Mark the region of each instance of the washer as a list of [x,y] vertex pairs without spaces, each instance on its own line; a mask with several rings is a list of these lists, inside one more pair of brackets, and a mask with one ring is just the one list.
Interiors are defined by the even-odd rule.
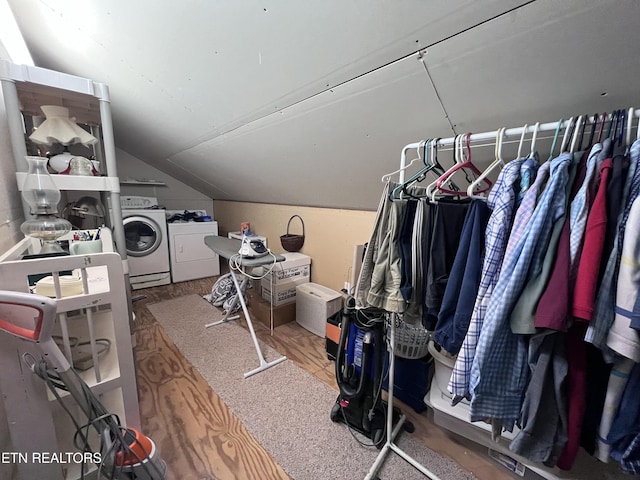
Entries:
[[137,289],[169,284],[171,283],[167,228],[165,210],[157,207],[157,199],[153,197],[130,197],[121,197],[121,204],[129,270],[130,282],[133,289]]

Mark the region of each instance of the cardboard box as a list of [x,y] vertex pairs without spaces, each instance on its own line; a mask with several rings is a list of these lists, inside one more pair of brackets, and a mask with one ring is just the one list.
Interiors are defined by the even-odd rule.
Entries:
[[[258,322],[264,325],[268,328],[271,328],[271,306],[270,302],[257,296],[251,297],[249,308],[251,317],[253,321]],[[295,317],[296,311],[294,302],[273,307],[273,324],[274,328],[289,322],[295,321]]]
[[299,277],[272,285],[268,277],[263,278],[261,282],[262,298],[271,302],[275,307],[289,303],[295,303],[296,297],[296,287],[301,284],[309,282],[310,277]]
[[[309,256],[299,253],[290,253],[281,254],[287,259],[285,261],[276,263],[271,271],[264,279],[268,282],[272,280],[274,284],[278,284],[296,279],[307,277],[307,282],[310,281],[311,258]],[[262,267],[266,271],[268,267]]]

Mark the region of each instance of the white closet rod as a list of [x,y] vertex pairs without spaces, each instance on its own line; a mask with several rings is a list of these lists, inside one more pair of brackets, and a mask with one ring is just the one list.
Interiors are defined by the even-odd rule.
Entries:
[[[538,125],[537,130],[535,124],[524,127],[517,127],[508,129],[504,131],[504,138],[519,136],[523,134],[533,133],[535,131],[539,132],[555,131],[558,126],[558,121]],[[424,141],[419,142],[406,145],[401,152],[401,157],[399,177],[399,183],[404,182],[404,173],[406,162],[406,153],[411,150],[423,147]],[[493,140],[495,142],[499,130],[489,132],[473,133],[469,138],[470,142]],[[450,137],[437,140],[437,147],[452,146],[456,137]],[[633,117],[640,118],[640,110],[633,108],[626,113],[633,111]],[[570,120],[565,120],[561,126],[561,130],[570,127]],[[593,126],[595,123],[595,115],[588,118]],[[612,114],[607,114],[607,121],[612,119]]]

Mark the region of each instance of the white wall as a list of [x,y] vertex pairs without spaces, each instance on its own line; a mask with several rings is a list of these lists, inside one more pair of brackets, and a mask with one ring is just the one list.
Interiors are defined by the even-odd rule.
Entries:
[[213,207],[213,200],[205,195],[122,150],[117,148],[116,153],[118,175],[121,181],[130,180],[154,180],[163,182],[166,186],[140,185],[121,185],[121,195],[154,196],[158,198],[159,204],[168,209],[206,210],[211,215]]

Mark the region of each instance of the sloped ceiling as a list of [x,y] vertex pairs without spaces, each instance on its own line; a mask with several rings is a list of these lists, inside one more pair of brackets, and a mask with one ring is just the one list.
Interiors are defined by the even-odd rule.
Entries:
[[482,131],[637,105],[640,64],[637,60],[637,46],[640,42],[640,2],[629,0],[533,0],[395,0],[222,1],[210,2],[187,0],[182,2],[81,0],[9,0],[36,65],[106,83],[110,87],[116,146],[216,199],[356,209],[375,209],[379,198],[381,175],[398,168],[400,148],[419,139],[469,131]]

